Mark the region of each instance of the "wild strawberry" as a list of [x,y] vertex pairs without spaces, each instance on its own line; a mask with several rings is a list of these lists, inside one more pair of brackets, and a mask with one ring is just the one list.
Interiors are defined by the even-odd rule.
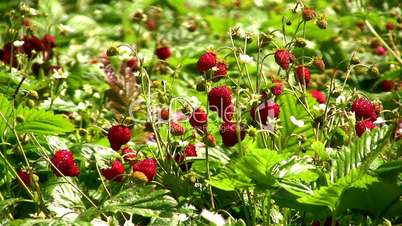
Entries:
[[309,86],[311,77],[310,71],[307,67],[303,66],[297,66],[295,70],[295,77],[298,82],[302,84],[306,84],[306,86]]
[[122,157],[126,160],[124,161],[131,161],[135,160],[137,156],[137,152],[134,150],[128,147],[121,149],[121,153]]
[[319,71],[323,72],[325,71],[325,67],[326,67],[324,62],[322,58],[318,57],[316,58],[315,59],[314,57],[313,64]]
[[352,104],[352,111],[355,112],[355,115],[357,119],[369,119],[373,121],[375,121],[377,118],[377,114],[376,116],[374,105],[368,100],[364,98],[357,98]]
[[355,125],[356,134],[360,137],[366,130],[370,130],[374,128],[375,126],[373,122],[369,119],[364,119],[366,120],[363,120],[359,122]]
[[207,52],[201,56],[198,61],[197,66],[197,70],[200,72],[205,72],[209,70],[217,64],[217,57],[215,53],[211,52]]
[[112,181],[122,182],[123,178],[123,174],[125,173],[125,169],[123,164],[118,160],[115,160],[110,167],[102,169],[101,172],[104,177],[108,180],[114,180]]
[[313,98],[315,98],[318,103],[323,104],[326,102],[326,97],[324,93],[319,90],[310,90],[310,93]]
[[[78,167],[74,161],[74,157],[72,153],[68,150],[59,150],[54,153],[54,154],[53,158],[51,160],[52,164],[65,176],[78,176],[80,172]],[[55,173],[55,175],[59,177],[62,176],[52,165],[53,172]]]
[[387,49],[382,46],[380,46],[375,49],[375,53],[379,56],[385,56],[387,53]]
[[49,49],[54,47],[56,43],[56,39],[53,35],[49,34],[45,34],[43,38],[42,37],[42,42],[45,49]]
[[43,41],[35,36],[33,35],[31,36],[25,36],[23,39],[24,43],[21,48],[21,52],[25,53],[30,58],[32,58],[36,56],[36,54],[43,50],[44,46],[43,45]]
[[[271,101],[266,101],[268,102],[265,102],[256,107],[253,107],[250,112],[251,117],[258,122],[260,122],[261,119],[261,123],[265,125],[267,122],[268,117],[273,118],[277,118],[279,117],[280,109],[278,104]],[[257,110],[258,108],[258,112],[257,114]]]
[[184,134],[185,132],[185,128],[180,124],[172,121],[171,123],[170,121],[170,133],[174,136],[180,136]]
[[31,183],[29,175],[25,170],[21,169],[20,169],[17,174],[18,174],[18,175],[26,186],[30,186]]
[[170,47],[166,46],[164,46],[157,48],[155,51],[155,53],[159,59],[164,60],[168,59],[171,55],[172,54],[171,51]]
[[227,75],[227,71],[228,69],[226,65],[223,61],[219,62],[218,62],[216,66],[217,68],[217,72],[216,70],[212,79],[212,81],[217,82],[215,81],[219,81],[219,80]]
[[17,67],[18,65],[17,57],[16,56],[16,52],[17,52],[20,50],[14,46],[13,45],[13,44],[9,42],[4,45],[2,50],[0,52],[0,58],[5,64],[10,65],[10,63],[12,67]]
[[198,109],[194,110],[189,119],[190,124],[192,125],[194,129],[195,129],[199,132],[202,132],[206,130],[207,121],[208,117],[205,111],[201,108],[196,108]]
[[113,150],[118,151],[123,144],[125,144],[130,141],[131,137],[131,131],[129,127],[122,125],[115,125],[111,127],[108,132],[108,138],[110,143]]
[[157,26],[157,23],[155,19],[153,18],[148,18],[148,20],[146,22],[146,26],[149,31],[153,31],[156,30]]
[[388,31],[391,31],[395,29],[395,25],[391,22],[387,22],[385,26]]
[[287,70],[289,69],[290,64],[294,62],[294,57],[292,53],[287,50],[283,49],[278,49],[275,53],[274,57],[276,62],[282,69]]
[[231,89],[229,87],[225,86],[218,86],[220,87],[216,87],[212,88],[208,94],[209,108],[210,110],[215,111],[219,111],[224,109],[230,105],[231,105],[232,93]]
[[225,108],[223,108],[219,109],[218,113],[219,117],[223,119],[223,121],[230,121],[232,118],[234,113],[234,109],[233,104],[231,104]]
[[284,89],[284,86],[280,80],[274,80],[273,83],[273,85],[270,90],[275,96],[278,96],[282,94]]
[[164,120],[168,120],[169,118],[169,109],[165,108],[163,108],[160,112],[160,117]]
[[128,68],[129,67],[132,71],[134,71],[138,70],[138,62],[136,57],[131,58],[130,60],[128,60],[126,64]]
[[156,174],[156,169],[157,165],[156,164],[156,160],[152,158],[149,158],[141,161],[139,161],[132,165],[132,169],[133,171],[132,176],[138,179],[146,181],[146,182],[151,181],[152,181]]
[[309,21],[315,18],[316,14],[314,10],[315,9],[304,7],[302,12],[302,16],[305,21]]
[[[232,147],[233,146],[239,142],[237,135],[237,132],[236,127],[237,127],[236,123],[230,122],[225,122],[221,125],[220,132],[222,139],[223,144],[228,147]],[[242,140],[245,138],[246,132],[242,125],[241,127],[240,125],[240,140]]]
[[188,162],[184,163],[182,162],[185,161],[187,157],[196,157],[197,155],[196,149],[195,145],[191,144],[188,144],[184,149],[181,154],[176,156],[175,160],[179,165],[182,170],[182,171],[186,172],[187,171],[191,168],[192,162]]
[[395,82],[392,80],[383,80],[381,83],[382,91],[387,92],[388,92],[393,90],[395,86]]

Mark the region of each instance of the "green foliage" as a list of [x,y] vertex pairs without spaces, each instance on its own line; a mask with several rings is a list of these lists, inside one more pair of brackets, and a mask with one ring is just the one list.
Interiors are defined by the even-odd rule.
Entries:
[[369,132],[364,133],[362,137],[358,138],[348,146],[343,148],[337,153],[336,157],[332,160],[331,176],[335,181],[345,176],[351,171],[356,168],[361,167],[367,169],[371,166],[370,165],[383,149],[386,144],[390,134],[391,130],[389,126],[385,126],[381,128],[376,128]]
[[112,197],[104,202],[101,208],[102,212],[109,212],[116,213],[121,211],[126,213],[139,215],[147,217],[166,217],[170,216],[174,210],[174,208],[177,204],[175,200],[171,197],[167,195],[169,191],[160,189],[155,190],[154,186],[137,186],[137,187],[125,190]]

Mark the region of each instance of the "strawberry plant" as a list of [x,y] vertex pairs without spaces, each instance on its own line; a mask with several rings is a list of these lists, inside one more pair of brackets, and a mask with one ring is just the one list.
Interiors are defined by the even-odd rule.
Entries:
[[11,1],[0,3],[0,143],[0,225],[319,225],[402,225],[402,149],[401,84],[402,64],[402,17],[399,1],[299,1],[234,0],[166,1],[143,0],[133,1],[75,1],[67,0]]

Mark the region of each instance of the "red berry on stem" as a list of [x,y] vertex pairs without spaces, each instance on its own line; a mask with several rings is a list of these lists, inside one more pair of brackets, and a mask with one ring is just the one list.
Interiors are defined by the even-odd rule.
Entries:
[[203,132],[206,130],[207,120],[208,117],[205,111],[201,108],[196,108],[198,109],[194,110],[189,119],[190,124],[192,125],[194,129],[195,129],[199,132]]
[[20,169],[17,174],[18,174],[18,175],[26,186],[30,186],[30,179],[29,175],[25,170],[21,169]]
[[146,182],[151,181],[152,181],[156,174],[156,169],[157,165],[156,164],[156,160],[152,158],[149,158],[141,161],[139,161],[132,165],[133,172],[133,176],[139,179],[145,180]]
[[276,63],[283,69],[287,71],[290,65],[290,64],[294,62],[294,57],[292,53],[287,50],[283,49],[279,49],[275,52],[274,56]]
[[[78,176],[80,172],[78,167],[74,161],[74,157],[71,151],[67,150],[59,150],[54,153],[54,154],[53,158],[51,160],[52,164],[65,176]],[[52,165],[53,172],[55,173],[55,175],[59,177],[62,176]]]
[[369,119],[364,119],[366,120],[363,120],[359,122],[355,125],[356,134],[360,137],[365,131],[373,129],[375,126],[373,122]]
[[[237,135],[237,132],[236,127],[237,127],[236,123],[230,122],[225,122],[221,125],[220,132],[222,139],[223,144],[228,147],[232,147],[233,146],[239,142]],[[240,124],[240,139],[242,140],[245,138],[246,132],[244,128]]]
[[131,161],[135,160],[137,156],[137,152],[134,150],[128,147],[121,149],[121,153],[122,157],[126,160],[124,161]]
[[216,70],[212,79],[212,81],[215,81],[213,82],[219,81],[219,80],[227,75],[227,71],[228,69],[226,64],[223,61],[219,62],[218,62],[216,66],[217,68],[217,72]]
[[108,132],[108,138],[112,148],[113,149],[116,151],[118,151],[123,144],[125,144],[130,141],[131,137],[131,131],[129,127],[122,125],[115,125],[111,127]]
[[324,93],[319,90],[310,90],[310,93],[313,98],[315,98],[318,103],[323,104],[326,102],[326,97]]
[[197,65],[197,70],[200,72],[205,72],[209,70],[217,64],[217,57],[215,53],[211,52],[208,52],[204,54],[199,58]]
[[[260,119],[262,124],[266,124],[267,122],[268,117],[273,118],[279,118],[280,108],[278,104],[271,101],[266,101],[268,102],[265,102],[256,107],[253,107],[250,112],[252,118],[258,122],[260,122]],[[257,110],[258,108],[258,112]]]
[[165,108],[163,108],[160,113],[161,118],[164,120],[168,120],[169,118],[169,109]]
[[231,102],[232,96],[232,92],[230,88],[226,86],[218,86],[220,87],[216,87],[212,88],[208,94],[209,108],[210,110],[215,111],[219,111],[224,109],[233,103]]
[[110,167],[102,169],[101,172],[104,177],[108,180],[112,180],[114,181],[121,182],[123,179],[123,174],[125,173],[125,169],[123,164],[119,160],[115,160]]
[[355,112],[355,115],[357,119],[369,119],[373,121],[377,120],[377,116],[375,112],[375,108],[373,104],[368,100],[364,98],[357,98],[352,104],[352,111]]
[[159,59],[164,60],[168,59],[171,55],[172,54],[171,51],[170,47],[166,46],[162,46],[164,47],[160,47],[155,50],[155,53]]
[[180,124],[172,121],[171,123],[170,121],[170,133],[174,136],[180,136],[184,134],[185,132],[185,131],[184,127]]
[[295,70],[295,77],[298,82],[302,84],[306,84],[306,86],[309,86],[311,77],[310,71],[307,67],[303,66],[297,66]]
[[273,85],[270,90],[271,90],[272,93],[276,96],[278,96],[282,94],[284,89],[284,86],[280,80],[275,80],[274,82],[273,80]]

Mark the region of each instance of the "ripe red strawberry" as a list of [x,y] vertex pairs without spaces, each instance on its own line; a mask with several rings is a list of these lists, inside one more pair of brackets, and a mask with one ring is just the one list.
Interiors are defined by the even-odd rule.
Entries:
[[218,111],[218,112],[222,109],[224,109],[230,105],[231,105],[232,93],[230,88],[226,86],[219,86],[211,89],[209,93],[208,92],[209,109],[213,111]]
[[26,186],[30,186],[31,183],[29,175],[25,170],[21,169],[20,169],[17,174],[18,174],[18,175]]
[[49,34],[45,34],[43,38],[42,39],[43,44],[46,50],[47,49],[52,48],[54,47],[56,43],[56,39],[53,35]]
[[227,71],[228,69],[226,64],[222,61],[220,62],[218,62],[216,66],[217,68],[217,72],[216,70],[212,79],[212,81],[216,82],[219,81],[219,80],[227,75]]
[[44,46],[43,45],[43,41],[35,36],[33,35],[31,36],[25,36],[23,39],[24,43],[21,48],[21,52],[25,53],[30,58],[32,58],[36,56],[36,54],[43,50]]
[[380,46],[375,49],[375,53],[379,56],[385,56],[387,53],[387,49],[385,47],[381,46]]
[[121,153],[122,157],[126,160],[124,161],[133,161],[135,160],[137,156],[137,152],[134,150],[128,147],[121,149]]
[[197,132],[202,132],[206,130],[207,121],[208,117],[205,111],[201,108],[196,108],[198,109],[194,110],[189,119],[189,121],[190,123]]
[[183,161],[185,161],[187,157],[196,157],[197,155],[196,149],[195,145],[191,144],[188,144],[184,149],[181,154],[176,156],[175,159],[175,160],[180,167],[182,171],[186,172],[186,171],[190,170],[192,163],[193,162],[189,162],[183,163]]
[[221,109],[219,109],[218,113],[219,117],[223,119],[223,121],[231,121],[232,118],[234,113],[234,109],[233,104],[231,104],[225,108]]
[[134,57],[132,58],[129,60],[128,60],[126,64],[127,66],[128,67],[133,71],[139,70],[138,69],[139,66],[138,63],[137,59],[138,58]]
[[318,57],[316,58],[314,58],[313,63],[314,65],[319,71],[324,72],[325,70],[326,65],[325,64],[322,58]]
[[160,112],[160,117],[164,120],[168,120],[169,118],[169,109],[165,108],[163,108]]
[[294,62],[294,57],[292,53],[285,49],[278,49],[275,53],[274,57],[276,62],[282,69],[287,70],[289,69],[290,64]]
[[295,70],[295,77],[298,82],[302,84],[306,84],[306,86],[309,86],[311,77],[310,71],[307,67],[303,66],[297,66]]
[[118,160],[116,160],[112,163],[111,167],[105,168],[101,170],[102,175],[108,180],[114,180],[112,181],[122,182],[123,178],[123,174],[125,173],[125,169],[123,164]]
[[209,70],[217,64],[217,57],[215,53],[211,52],[207,52],[201,56],[198,61],[197,66],[197,70],[200,72],[205,72]]
[[318,103],[323,104],[326,102],[326,97],[324,93],[319,90],[310,90],[310,93],[312,97],[316,99]]
[[387,92],[388,92],[393,90],[395,86],[395,82],[392,80],[383,80],[381,83],[382,91]]
[[159,59],[164,60],[168,59],[171,55],[172,54],[171,51],[170,47],[166,46],[164,46],[157,48],[155,51],[155,53]]
[[171,123],[170,121],[170,133],[174,136],[180,136],[184,134],[185,132],[185,128],[180,124],[172,121]]
[[156,30],[157,26],[157,23],[155,19],[153,18],[149,18],[146,22],[146,26],[149,31],[153,31]]
[[356,134],[360,137],[366,130],[370,130],[374,128],[375,126],[373,122],[369,119],[364,119],[366,120],[363,120],[359,122],[355,125]]
[[143,180],[147,182],[150,181],[152,181],[156,174],[156,169],[157,165],[156,164],[156,160],[152,158],[149,158],[141,161],[139,161],[132,165],[133,173],[132,175],[137,178]]
[[387,22],[385,26],[388,31],[391,31],[395,29],[395,25],[391,22]]
[[[65,176],[78,176],[80,172],[78,167],[74,161],[74,157],[72,153],[68,150],[59,150],[54,153],[54,154],[53,158],[51,160],[52,164]],[[52,165],[53,172],[55,173],[55,175],[59,177],[62,176]]]
[[118,151],[123,144],[125,144],[130,141],[131,137],[131,130],[127,126],[121,125],[115,125],[111,127],[108,132],[108,138],[112,148],[113,149],[116,151]]
[[377,120],[377,116],[375,112],[375,108],[373,104],[368,100],[364,98],[357,98],[352,104],[352,111],[355,112],[355,115],[357,119],[369,119],[373,121]]
[[[236,129],[236,123],[230,122],[225,122],[221,125],[220,132],[222,139],[223,144],[228,147],[231,147],[238,143],[238,139]],[[240,139],[242,140],[245,138],[246,132],[242,125],[241,127],[240,125]]]
[[273,83],[273,85],[270,90],[271,90],[272,93],[276,96],[278,96],[282,94],[284,89],[284,86],[280,80],[274,80]]
[[5,64],[10,65],[10,62],[12,67],[16,67],[18,66],[18,62],[16,56],[16,52],[20,51],[19,50],[19,48],[16,48],[13,44],[9,42],[4,45],[2,50],[0,52],[0,58]]
[[[253,107],[250,112],[252,118],[258,122],[260,122],[260,118],[262,124],[266,124],[267,122],[268,117],[273,118],[277,118],[279,117],[280,109],[278,104],[271,101],[266,101],[268,102],[265,102],[256,107]],[[257,114],[257,110],[258,108],[259,115]]]

